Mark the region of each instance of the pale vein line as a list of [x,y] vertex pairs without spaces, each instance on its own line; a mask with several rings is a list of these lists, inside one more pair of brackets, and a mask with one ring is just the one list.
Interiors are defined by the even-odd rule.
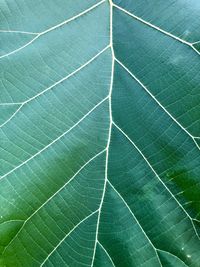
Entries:
[[96,105],[88,112],[77,122],[69,129],[61,135],[55,139],[50,143],[42,149],[22,163],[14,168],[4,175],[0,177],[0,181],[9,175],[22,166],[27,163],[34,158],[50,147],[52,145],[62,138],[64,136],[74,129],[77,125],[78,125],[87,117],[99,106],[110,97],[108,96],[107,96]]
[[[3,124],[0,125],[0,129],[2,127],[12,120],[15,116],[21,109],[24,105],[30,102],[38,97],[42,95],[46,92],[50,90],[64,81],[68,79],[80,71],[91,63],[97,58],[111,46],[109,45],[108,45],[93,57],[89,60],[74,71],[65,77],[60,80],[56,82],[52,85],[42,91],[34,96],[23,102],[22,102],[20,107],[14,112],[10,118],[6,120]],[[10,105],[10,103],[8,104],[7,102],[7,105]],[[0,104],[3,105],[5,104]]]
[[78,226],[89,218],[93,215],[97,213],[98,212],[98,208],[97,210],[93,212],[89,215],[86,217],[81,221],[67,234],[58,244],[45,259],[41,264],[40,267],[42,267],[44,264],[54,252],[65,240]]
[[21,50],[30,45],[36,40],[40,37],[49,32],[66,24],[84,15],[94,9],[100,5],[107,0],[103,0],[101,1],[87,9],[83,11],[69,19],[65,20],[67,21],[61,22],[61,23],[54,26],[40,33],[30,41],[24,45],[15,50],[12,51],[8,53],[1,56],[0,55],[0,59],[8,56],[20,51]]
[[113,267],[115,267],[115,265],[112,259],[107,251],[103,245],[98,241],[97,241],[100,246],[106,254],[110,260],[111,264],[112,262]]
[[[12,222],[10,223],[15,222],[24,222],[24,221],[20,219],[15,219],[17,220],[9,220],[1,222],[0,225],[8,223]],[[0,218],[1,220],[1,215]]]
[[113,86],[114,74],[114,61],[115,55],[114,57],[113,40],[113,31],[112,33],[113,26],[112,28],[113,20],[113,9],[112,2],[111,0],[109,1],[110,3],[110,44],[112,55],[111,77],[110,83],[109,98],[108,96],[109,102],[109,113],[110,123],[109,128],[107,145],[106,150],[106,154],[105,173],[105,178],[103,191],[101,200],[99,208],[99,212],[97,221],[96,234],[94,249],[91,265],[91,267],[93,267],[95,257],[96,249],[98,238],[98,234],[100,222],[100,217],[104,199],[105,195],[106,188],[108,177],[108,166],[109,148],[111,139],[112,123],[112,115],[111,98]]
[[41,209],[58,194],[70,183],[72,182],[83,169],[96,158],[100,155],[106,151],[106,149],[104,149],[98,153],[87,161],[84,165],[82,165],[76,173],[60,188],[50,197],[38,208],[23,222],[23,224],[17,233],[8,244],[5,248],[4,247],[3,254],[4,254],[6,250],[17,237],[19,234],[23,229],[27,222]]
[[1,60],[3,58],[9,56],[18,52],[31,44],[37,39],[38,39],[40,35],[38,34],[37,36],[32,39],[32,40],[28,42],[24,45],[20,47],[19,48],[12,51],[8,53],[1,56],[0,57]]
[[177,256],[167,251],[159,249],[156,250],[159,252],[163,252],[168,254],[176,258],[182,262],[186,267],[190,267],[187,265],[186,264],[182,259],[181,259]]
[[191,47],[196,53],[200,55],[200,53],[192,44]]
[[[157,99],[147,88],[131,71],[119,60],[116,57],[115,59],[118,63],[121,66],[129,73],[131,77],[139,83],[142,87],[155,101],[172,119],[176,124],[190,136],[196,145],[197,145],[196,141],[195,140],[196,137],[192,135],[177,121],[167,110]],[[199,150],[199,146],[197,146],[198,148]]]
[[193,218],[193,221],[195,221],[199,223],[200,223],[200,220],[199,220],[195,218]]
[[13,30],[0,30],[0,33],[17,33],[22,34],[33,35],[37,35],[40,33],[34,32],[25,31]]
[[160,264],[161,267],[162,265],[162,264],[160,260],[159,256],[157,252],[157,250],[153,243],[152,242],[149,238],[147,234],[146,233],[138,220],[132,211],[127,203],[118,190],[114,187],[112,183],[108,180],[108,182],[113,189],[117,194],[123,202],[129,211],[130,213],[133,217],[137,223],[144,235],[147,239],[151,246],[153,248],[158,259],[158,261]]
[[9,102],[11,103],[5,102],[7,103],[0,103],[0,106],[4,106],[15,105],[19,105],[24,103],[22,102]]
[[114,7],[120,10],[128,15],[141,22],[147,25],[152,28],[156,29],[157,31],[161,32],[166,35],[169,36],[174,39],[182,43],[187,45],[193,49],[196,53],[200,55],[200,53],[194,46],[193,48],[193,43],[188,42],[168,32],[149,22],[148,22],[145,20],[137,16],[123,8],[115,4],[113,4]]
[[194,137],[193,141],[194,139],[194,142],[199,149],[200,151],[200,146],[199,145],[195,139],[199,139],[200,137]]
[[193,42],[192,45],[194,45],[200,43],[200,41],[195,41],[197,42]]
[[127,139],[135,148],[143,158],[152,171],[161,183],[172,197],[179,206],[187,216],[191,222],[193,228],[196,235],[198,239],[200,239],[195,227],[193,220],[193,219],[188,213],[178,200],[173,194],[171,191],[159,176],[153,167],[145,156],[142,152],[137,146],[125,132],[114,122],[113,123],[113,124]]
[[4,123],[0,124],[0,128],[7,124],[11,119],[12,121],[13,116],[14,118],[15,116],[21,109],[23,105],[22,103],[19,108],[8,118],[10,119],[7,119]]
[[61,22],[61,23],[50,28],[39,34],[42,35],[57,28],[62,26],[82,16],[91,11],[106,1],[107,0],[103,0],[99,2],[87,9],[83,11],[71,18],[66,20],[67,21]]

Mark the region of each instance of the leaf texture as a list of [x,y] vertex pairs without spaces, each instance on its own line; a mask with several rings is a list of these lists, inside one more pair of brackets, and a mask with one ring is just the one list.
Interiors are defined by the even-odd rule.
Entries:
[[0,222],[0,267],[54,267],[90,267],[200,267],[200,105],[200,47],[199,18],[200,5],[198,1],[126,0],[102,1],[60,0],[22,1],[16,0],[11,2],[4,0],[0,5]]

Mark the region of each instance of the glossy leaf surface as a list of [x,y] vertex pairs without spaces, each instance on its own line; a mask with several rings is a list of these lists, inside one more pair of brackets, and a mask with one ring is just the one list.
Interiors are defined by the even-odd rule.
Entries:
[[10,1],[3,0],[0,7],[0,267],[58,267],[186,267],[200,267],[200,89],[200,48],[199,17],[200,5],[199,1],[127,0],[102,1],[88,0],[72,0]]

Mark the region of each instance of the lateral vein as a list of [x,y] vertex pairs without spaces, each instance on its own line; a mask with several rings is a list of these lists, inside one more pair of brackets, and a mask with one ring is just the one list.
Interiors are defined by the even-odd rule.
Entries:
[[97,241],[100,246],[106,254],[110,260],[111,264],[112,262],[113,267],[116,267],[111,257],[108,252],[105,248],[100,242],[99,240]]
[[107,96],[96,105],[88,112],[77,122],[69,129],[63,133],[63,134],[59,136],[46,146],[35,154],[22,163],[11,170],[7,173],[0,177],[0,182],[5,178],[16,170],[20,168],[22,166],[27,163],[34,158],[50,147],[51,145],[55,143],[71,131],[78,125],[87,117],[99,106],[105,101],[108,99],[108,96]]
[[195,140],[196,137],[195,137],[186,130],[167,110],[157,99],[147,88],[131,71],[119,60],[116,57],[115,59],[121,67],[122,66],[126,71],[127,72],[128,72],[132,78],[138,82],[141,86],[154,100],[171,118],[179,127],[191,137],[198,149],[200,149]]
[[[145,231],[144,230],[142,226],[136,217],[127,203],[123,197],[120,193],[108,179],[108,182],[113,189],[117,194],[123,202],[135,220],[143,233],[154,250],[159,262],[161,267],[162,267],[162,264],[158,255],[157,250],[153,243],[152,242],[149,238]],[[114,122],[113,124],[115,125]]]
[[86,217],[81,221],[68,233],[67,234],[58,244],[51,252],[52,253],[49,253],[45,260],[41,263],[40,267],[42,267],[44,264],[53,253],[64,241],[78,226],[89,218],[93,215],[99,211],[97,210],[91,213],[91,214]]
[[114,7],[128,15],[137,20],[160,32],[180,42],[187,45],[193,49],[196,53],[200,55],[200,52],[192,45],[196,43],[194,42],[195,43],[191,43],[185,40],[180,38],[181,37],[176,36],[173,34],[164,30],[157,26],[139,17],[123,8],[115,4],[113,4]]
[[[11,121],[22,108],[22,107],[38,97],[42,95],[48,91],[55,87],[64,81],[68,79],[73,76],[87,66],[91,63],[96,59],[111,46],[109,45],[108,45],[93,57],[89,60],[74,71],[73,72],[69,74],[65,77],[56,82],[52,85],[42,91],[36,95],[21,103],[20,102],[20,107],[12,114],[10,118],[5,121],[5,122],[0,125],[0,128],[7,124],[7,123]],[[7,103],[7,105],[18,104],[16,103]],[[5,104],[0,104],[0,105],[4,105]]]
[[179,260],[187,267],[188,267],[190,266],[186,265],[184,261],[177,256],[167,251],[159,249],[156,250],[159,252],[163,252],[168,254],[171,255]]
[[103,0],[101,1],[87,9],[74,16],[73,17],[66,20],[65,21],[58,24],[38,34],[33,39],[17,49],[10,52],[1,56],[0,55],[0,59],[11,55],[16,53],[28,46],[30,45],[36,40],[40,37],[49,32],[66,24],[88,13],[106,1],[107,0]]
[[153,24],[139,17],[123,8],[115,4],[114,5],[113,3],[114,7],[130,16],[139,21],[149,26],[150,27],[155,29],[179,41],[179,42],[189,45],[190,47],[192,43],[186,41],[168,32]]
[[188,213],[178,200],[171,191],[168,187],[160,177],[155,170],[148,160],[142,152],[138,147],[124,131],[114,122],[113,123],[113,124],[128,140],[135,148],[139,153],[145,161],[155,175],[168,192],[179,206],[183,211],[191,222],[192,226],[197,237],[200,240],[199,236],[196,229],[194,225],[193,219]]
[[61,187],[50,197],[38,208],[24,221],[21,227],[17,233],[8,244],[5,248],[4,247],[3,254],[4,254],[6,250],[10,245],[17,237],[19,234],[23,229],[27,222],[41,209],[52,199],[61,191],[70,183],[74,180],[79,173],[90,163],[96,158],[100,155],[106,151],[106,149],[104,149],[91,158],[84,164],[83,164],[75,174]]

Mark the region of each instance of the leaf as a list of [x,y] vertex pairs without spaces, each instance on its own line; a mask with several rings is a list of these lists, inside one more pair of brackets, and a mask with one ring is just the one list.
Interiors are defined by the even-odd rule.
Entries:
[[200,4],[196,1],[138,1],[116,1],[77,0],[21,1],[17,0],[9,3],[4,0],[0,7],[0,79],[0,176],[0,267],[55,266],[82,267],[86,266],[99,267],[200,267],[200,262],[200,124],[200,96],[199,92],[200,76],[199,16]]

